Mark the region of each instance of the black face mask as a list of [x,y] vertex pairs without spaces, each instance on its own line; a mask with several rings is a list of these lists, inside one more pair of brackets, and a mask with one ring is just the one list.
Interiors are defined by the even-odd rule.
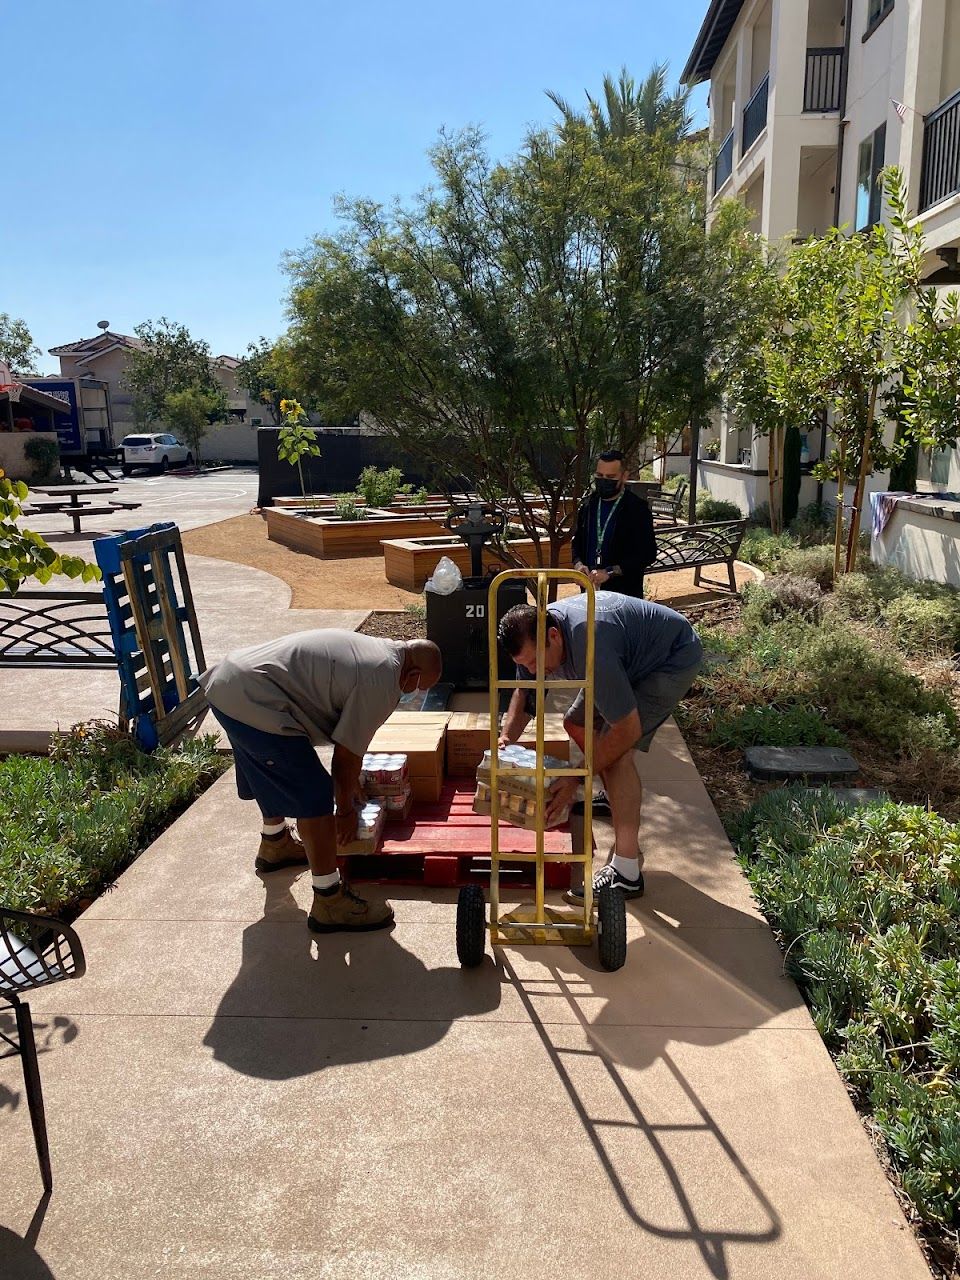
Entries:
[[597,493],[601,499],[608,500],[615,497],[619,489],[619,481],[613,478],[596,476],[594,479],[594,486]]

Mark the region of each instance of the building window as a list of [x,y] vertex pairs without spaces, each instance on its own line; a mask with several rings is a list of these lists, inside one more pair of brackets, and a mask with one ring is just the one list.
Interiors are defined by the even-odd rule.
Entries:
[[868,5],[868,16],[867,35],[876,26],[887,14],[893,8],[894,0],[869,0]]
[[953,448],[932,449],[931,454],[930,472],[932,485],[939,487],[945,486],[949,483],[951,464],[953,453]]
[[855,226],[858,231],[869,227],[879,221],[881,212],[881,198],[882,194],[878,181],[879,175],[884,165],[885,141],[886,125],[884,124],[860,144],[858,169],[856,213]]

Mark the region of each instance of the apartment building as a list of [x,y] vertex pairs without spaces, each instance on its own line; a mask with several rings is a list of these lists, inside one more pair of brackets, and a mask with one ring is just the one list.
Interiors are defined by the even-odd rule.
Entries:
[[[130,352],[141,345],[140,339],[104,328],[96,336],[48,349],[50,354],[59,358],[61,377],[91,376],[107,383],[109,390],[116,442],[137,430],[133,406],[133,398],[124,380]],[[212,427],[203,441],[203,457],[236,462],[255,462],[257,458],[256,431],[261,418],[266,425],[272,421],[268,407],[251,402],[245,390],[237,385],[238,358],[222,354],[212,361],[214,375],[223,387],[227,400],[229,419]],[[152,430],[164,431],[164,423],[152,425]]]
[[[862,229],[882,216],[875,179],[883,165],[896,164],[905,173],[910,207],[921,221],[929,250],[926,277],[939,288],[960,288],[960,0],[711,0],[681,79],[689,85],[710,81],[710,134],[717,156],[709,179],[712,211],[726,198],[740,199],[751,212],[753,229],[775,243],[820,234],[833,225]],[[702,463],[702,479],[711,492],[750,510],[766,499],[767,446],[728,413],[721,413],[716,424],[720,443],[719,459]],[[960,460],[954,450],[921,459],[920,488],[960,491]],[[805,442],[807,470],[828,444],[815,433]],[[805,475],[800,501],[814,500],[817,483]],[[886,489],[886,475],[872,479],[873,488]]]

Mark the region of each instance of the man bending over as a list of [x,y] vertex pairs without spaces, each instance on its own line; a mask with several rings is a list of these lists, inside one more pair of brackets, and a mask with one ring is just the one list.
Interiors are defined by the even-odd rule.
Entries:
[[[628,898],[642,895],[644,888],[639,837],[642,797],[638,752],[648,752],[656,730],[667,719],[693,683],[702,662],[702,644],[690,623],[680,614],[656,603],[605,591],[596,595],[595,622],[594,705],[600,731],[594,737],[593,768],[601,777],[610,805],[615,838],[612,860],[594,876],[594,891],[608,885],[620,888]],[[544,662],[546,674],[562,681],[585,678],[587,630],[587,595],[577,595],[548,606]],[[518,664],[518,680],[536,677],[536,607],[525,604],[512,607],[501,620],[498,636],[503,649]],[[501,743],[518,741],[530,717],[526,690],[515,690],[503,723]],[[554,781],[547,811],[548,821],[572,802],[580,781],[574,777]],[[571,739],[582,751],[584,743],[584,699],[582,691],[566,713],[564,725]]]

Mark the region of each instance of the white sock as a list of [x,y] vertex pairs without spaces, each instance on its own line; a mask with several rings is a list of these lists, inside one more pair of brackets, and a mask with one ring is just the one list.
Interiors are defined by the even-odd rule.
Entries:
[[275,824],[262,823],[262,834],[265,836],[274,836],[282,833],[286,828],[286,822],[282,822]]
[[615,853],[612,858],[612,864],[617,872],[626,878],[632,880],[638,880],[640,873],[639,857],[627,858]]
[[312,876],[313,886],[314,890],[321,890],[328,889],[338,884],[340,880],[340,873],[338,869],[332,872],[324,875],[319,875],[315,874]]

